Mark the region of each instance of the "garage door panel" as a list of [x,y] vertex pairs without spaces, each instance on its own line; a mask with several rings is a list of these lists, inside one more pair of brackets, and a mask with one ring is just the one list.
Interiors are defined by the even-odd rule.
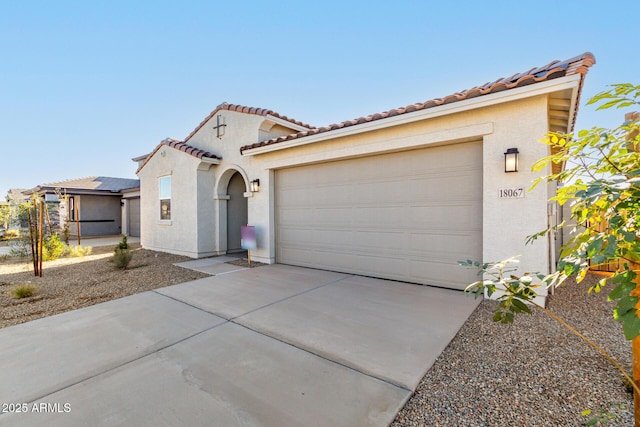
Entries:
[[476,204],[447,203],[437,206],[417,206],[413,206],[408,211],[409,221],[416,227],[420,229],[427,227],[431,228],[456,230],[461,228],[463,229],[480,230],[482,225],[481,218],[481,206]]
[[469,270],[463,269],[455,262],[451,262],[445,263],[440,260],[425,260],[409,260],[409,277],[408,281],[415,281],[419,283],[420,278],[424,277],[424,271],[431,271],[430,279],[440,286],[448,287],[456,289],[464,289],[469,284],[478,280],[475,272],[471,278],[469,276]]
[[360,228],[372,228],[385,230],[392,229],[403,229],[408,227],[407,218],[406,207],[401,205],[391,206],[380,206],[374,205],[368,206],[358,206],[353,208],[354,225]]
[[302,249],[308,249],[311,245],[316,249],[330,249],[337,245],[345,250],[349,250],[353,245],[354,238],[353,232],[338,230],[331,228],[326,229],[318,228],[312,230],[295,227],[284,227],[280,232],[281,243],[290,247],[296,247]]
[[468,175],[452,177],[426,177],[416,178],[411,180],[411,185],[414,189],[413,196],[413,201],[422,201],[441,200],[445,198],[448,200],[467,200],[474,197],[475,193],[482,192],[482,182],[472,182],[474,175],[468,174]]
[[283,249],[283,257],[291,261],[290,264],[308,267],[332,270],[337,271],[344,271],[357,264],[355,263],[356,256],[350,253],[318,250],[299,248]]
[[400,232],[369,230],[361,230],[353,233],[353,245],[354,249],[363,255],[370,254],[373,256],[394,253],[401,255],[407,246],[408,233],[404,232]]
[[316,229],[311,240],[307,241],[299,241],[299,244],[306,245],[311,242],[319,247],[330,248],[337,246],[347,249],[351,247],[354,239],[353,232],[346,232],[341,229],[326,228],[328,229]]
[[482,143],[475,142],[310,165],[276,171],[276,261],[283,263],[462,289],[476,279],[475,272],[458,267],[457,261],[465,259],[482,260]]
[[407,246],[410,253],[415,254],[426,253],[424,254],[435,253],[452,257],[457,256],[456,261],[461,260],[466,260],[470,256],[474,256],[481,248],[474,234],[470,233],[461,233],[457,234],[447,233],[438,234],[434,233],[415,233],[408,236],[408,242]]
[[281,210],[281,223],[287,226],[296,225],[307,226],[312,222],[317,227],[324,227],[334,225],[346,226],[350,224],[352,220],[348,217],[351,215],[352,208],[348,207],[342,208],[306,208]]

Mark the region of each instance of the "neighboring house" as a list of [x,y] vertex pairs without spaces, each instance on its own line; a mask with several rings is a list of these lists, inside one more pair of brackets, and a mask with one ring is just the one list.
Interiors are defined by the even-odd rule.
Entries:
[[25,193],[29,190],[25,189],[12,188],[8,190],[6,197],[6,203],[11,211],[10,220],[8,224],[0,224],[0,226],[8,225],[8,228],[14,229],[25,228],[28,226],[27,220],[25,217],[18,214],[18,205],[19,205],[29,200],[30,196]]
[[[138,157],[141,198],[142,247],[200,258],[240,250],[240,225],[255,225],[258,248],[251,253],[252,259],[267,263],[283,263],[459,289],[478,279],[475,272],[458,267],[458,260],[496,261],[521,253],[524,271],[550,272],[554,267],[553,241],[541,240],[525,246],[525,237],[546,228],[551,217],[547,202],[556,186],[538,186],[532,193],[525,192],[540,173],[531,172],[531,164],[548,154],[549,147],[539,142],[548,131],[570,132],[575,122],[581,89],[588,68],[596,62],[592,54],[587,53],[568,60],[556,62],[454,94],[324,127],[316,128],[265,109],[221,104],[182,141],[165,139],[149,155]],[[506,152],[516,147],[519,152],[517,173],[505,173]]]
[[[137,224],[130,222],[131,218],[139,217],[139,180],[107,177],[86,177],[40,185],[26,192],[30,194],[36,193],[44,196],[46,201],[59,202],[60,228],[68,221],[70,234],[74,236],[78,234],[78,226],[81,236],[95,236],[124,234],[134,236],[139,236],[139,219]],[[138,212],[132,212],[137,206]]]
[[14,203],[21,203],[26,201],[29,199],[29,195],[25,193],[29,190],[25,189],[23,189],[13,188],[8,190],[6,198],[7,202]]

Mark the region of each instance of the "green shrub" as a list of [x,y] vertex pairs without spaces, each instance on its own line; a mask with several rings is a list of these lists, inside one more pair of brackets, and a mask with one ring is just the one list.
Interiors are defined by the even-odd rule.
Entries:
[[43,245],[42,261],[48,261],[55,260],[63,256],[67,249],[66,245],[62,242],[57,234],[53,234],[44,240]]
[[126,269],[131,261],[133,254],[129,249],[122,249],[116,248],[113,258],[113,261],[116,267],[120,269]]
[[72,246],[68,247],[68,251],[67,253],[69,257],[83,257],[91,254],[92,252],[92,248],[93,247],[89,246],[84,247],[79,245],[75,245],[77,246]]
[[9,244],[9,255],[16,257],[25,257],[30,255],[31,251],[31,244],[29,236],[22,236],[13,240]]
[[27,298],[33,296],[38,292],[39,288],[36,286],[29,283],[23,283],[25,284],[17,285],[10,289],[9,294],[12,298],[17,299]]
[[67,220],[64,224],[62,232],[63,239],[64,243],[68,245],[69,244],[70,232],[69,223]]
[[117,245],[115,248],[114,252],[116,252],[119,250],[126,250],[130,249],[130,248],[127,242],[127,236],[123,235],[121,240]]

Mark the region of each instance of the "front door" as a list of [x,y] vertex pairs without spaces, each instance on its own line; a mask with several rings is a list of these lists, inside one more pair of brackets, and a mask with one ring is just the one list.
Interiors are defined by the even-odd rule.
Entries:
[[229,181],[227,192],[229,199],[227,203],[227,253],[241,252],[241,225],[247,225],[248,220],[247,207],[247,199],[243,196],[246,190],[246,186],[243,178],[240,173],[236,172]]

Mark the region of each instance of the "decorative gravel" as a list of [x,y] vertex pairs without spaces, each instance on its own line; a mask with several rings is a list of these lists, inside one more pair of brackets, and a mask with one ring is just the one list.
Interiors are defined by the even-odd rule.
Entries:
[[[616,369],[596,351],[540,310],[517,316],[514,324],[508,325],[493,322],[492,317],[496,302],[483,301],[422,380],[414,394],[399,413],[391,426],[584,426],[588,419],[580,414],[590,408],[592,416],[605,409],[619,415],[618,419],[609,421],[608,426],[633,426],[633,397]],[[587,289],[600,278],[590,274],[581,284],[567,283],[550,298],[548,308],[601,346],[631,373],[631,345],[623,337],[620,324],[612,319],[613,303],[607,302],[605,293],[587,295]]]
[[[81,258],[67,258],[43,263],[43,277],[34,277],[33,267],[29,260],[18,261],[11,259],[0,261],[0,328],[25,322],[79,308],[142,292],[209,276],[210,275],[172,265],[191,259],[186,257],[139,249],[139,244],[132,245],[134,254],[127,270],[118,270],[110,260],[113,253],[113,247],[104,247],[94,248],[94,254]],[[14,299],[8,294],[13,286],[30,283],[39,287],[39,291],[35,296],[22,299]]]

